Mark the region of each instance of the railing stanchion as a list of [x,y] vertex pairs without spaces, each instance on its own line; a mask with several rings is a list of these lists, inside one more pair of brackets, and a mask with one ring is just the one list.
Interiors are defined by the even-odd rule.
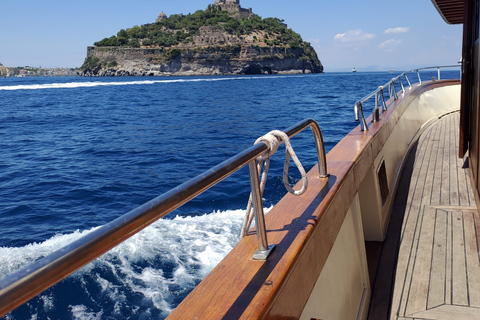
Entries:
[[317,122],[313,121],[311,121],[310,127],[313,133],[316,145],[318,162],[319,170],[319,178],[328,178],[329,174],[327,169],[327,165],[325,147],[322,134],[319,126]]
[[358,121],[360,120],[361,124],[361,130],[364,131],[368,131],[368,127],[364,117],[363,109],[362,104],[359,100],[355,105],[355,120]]
[[393,78],[390,83],[389,89],[389,93],[391,98],[393,97],[394,100],[397,100],[398,98],[397,92],[396,91],[395,84],[396,78]]
[[387,108],[384,96],[384,91],[383,93],[384,88],[383,86],[379,87],[381,88],[380,90],[382,102],[382,110],[385,111],[387,110]]
[[419,81],[420,86],[422,84],[420,74],[418,69],[416,70],[415,70],[417,74]]
[[271,252],[275,246],[269,246],[267,240],[265,222],[264,218],[263,203],[260,189],[259,174],[257,168],[256,160],[254,160],[249,163],[249,172],[252,198],[255,216],[255,220],[257,231],[258,250],[254,253],[252,258],[256,260],[266,260]]
[[401,75],[397,78],[400,80],[400,84],[402,89],[403,95],[405,92],[405,90],[401,76],[403,75]]
[[412,89],[412,86],[409,79],[408,78],[407,74],[405,72],[404,75],[406,79],[410,89],[411,87]]

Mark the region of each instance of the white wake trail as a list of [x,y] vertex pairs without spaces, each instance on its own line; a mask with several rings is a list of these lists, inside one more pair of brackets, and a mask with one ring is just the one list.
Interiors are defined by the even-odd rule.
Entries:
[[[131,81],[114,81],[110,82],[106,81],[78,82],[56,83],[44,84],[16,85],[6,86],[0,86],[0,91],[32,90],[55,89],[87,88],[94,87],[118,86],[141,85],[148,85],[164,83],[176,83],[199,82],[229,81],[231,81],[258,79],[263,79],[264,77],[259,76],[257,77],[232,77],[218,78],[214,77],[206,79],[207,78],[197,79],[175,79]],[[276,79],[283,78],[286,76],[269,76],[268,79]]]

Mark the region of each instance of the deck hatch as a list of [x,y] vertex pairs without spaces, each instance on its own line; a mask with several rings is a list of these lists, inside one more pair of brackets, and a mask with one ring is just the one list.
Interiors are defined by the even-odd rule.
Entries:
[[385,164],[385,160],[382,158],[381,162],[377,171],[378,180],[381,198],[382,200],[382,205],[385,204],[389,194],[389,191],[387,177]]

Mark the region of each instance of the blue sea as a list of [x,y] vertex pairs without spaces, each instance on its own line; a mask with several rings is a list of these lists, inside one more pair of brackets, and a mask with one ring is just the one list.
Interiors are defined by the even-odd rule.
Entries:
[[[0,279],[69,243],[251,146],[258,137],[274,129],[282,130],[305,118],[313,118],[319,123],[328,151],[347,133],[356,127],[353,108],[355,102],[391,79],[395,73],[329,73],[313,75],[267,76],[120,78],[0,78]],[[250,189],[247,169],[242,169],[221,183],[115,248],[1,319],[164,319],[237,243]],[[284,153],[282,146],[273,158],[264,197],[264,206],[268,210],[286,193],[282,180]],[[304,166],[309,169],[316,164],[316,151],[311,131],[307,130],[292,139],[292,145]],[[459,78],[459,70],[442,72],[442,78]],[[436,71],[421,73],[424,81],[436,75]],[[292,169],[292,183],[299,178]]]

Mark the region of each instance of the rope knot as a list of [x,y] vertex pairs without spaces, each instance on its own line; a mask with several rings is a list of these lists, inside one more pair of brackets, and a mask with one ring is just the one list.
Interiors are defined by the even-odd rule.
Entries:
[[[268,160],[278,149],[279,145],[283,142],[286,148],[286,157],[284,166],[283,179],[284,184],[287,190],[291,193],[295,195],[299,195],[303,194],[306,190],[308,186],[308,182],[305,171],[303,167],[295,153],[292,146],[291,147],[290,139],[286,133],[282,131],[278,130],[274,130],[259,138],[255,143],[256,144],[261,142],[266,143],[270,150],[268,154],[258,159],[260,162],[263,158]],[[299,190],[295,190],[289,185],[288,178],[288,169],[290,161],[290,158],[292,158],[294,162],[302,176],[303,187]],[[268,173],[268,164],[265,169]]]
[[282,139],[278,139],[276,134],[275,133],[279,130],[275,130],[270,132],[265,135],[258,138],[255,142],[255,144],[264,143],[269,147],[269,153],[267,154],[260,158],[262,159],[274,155],[278,149],[282,141]]
[[[263,170],[260,181],[260,194],[262,195],[265,187],[270,161],[270,157],[275,154],[282,142],[285,144],[286,150],[286,154],[283,172],[283,183],[288,192],[298,196],[302,195],[307,189],[308,185],[308,181],[306,172],[295,153],[291,145],[290,140],[287,134],[278,130],[274,130],[261,137],[256,140],[255,144],[264,143],[269,147],[269,152],[266,154],[257,158],[257,169],[259,173]],[[293,160],[301,175],[302,179],[302,187],[298,190],[294,190],[290,185],[288,179],[288,175],[290,160],[291,158]],[[254,213],[252,209],[252,194],[251,194],[248,202],[246,216],[242,228],[242,233],[241,237],[244,237],[248,231],[252,222]]]

